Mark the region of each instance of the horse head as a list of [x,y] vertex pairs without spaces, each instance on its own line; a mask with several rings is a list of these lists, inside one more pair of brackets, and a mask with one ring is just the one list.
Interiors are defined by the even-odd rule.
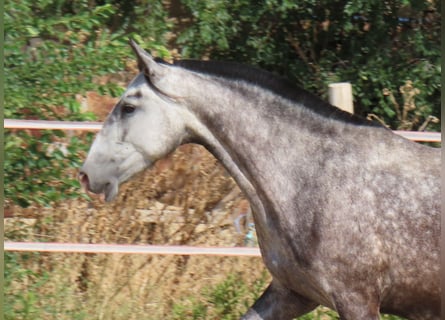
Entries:
[[164,63],[155,61],[153,57],[138,46],[135,42],[131,41],[131,45],[138,58],[138,65],[140,72],[132,81],[118,103],[114,107],[105,121],[101,130],[97,135],[79,174],[79,178],[84,188],[95,193],[105,193],[105,201],[110,201],[116,197],[119,185],[141,171],[151,166],[154,162],[170,153],[179,145],[187,140],[189,136],[186,123],[190,115],[180,103],[181,99],[174,85],[183,78],[184,70]]

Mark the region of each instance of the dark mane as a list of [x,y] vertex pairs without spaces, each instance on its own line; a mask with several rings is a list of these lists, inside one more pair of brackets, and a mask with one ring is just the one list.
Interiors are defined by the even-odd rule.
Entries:
[[276,94],[284,98],[301,104],[317,113],[326,117],[354,124],[360,125],[381,126],[379,124],[349,113],[331,105],[313,94],[295,85],[288,80],[272,73],[261,69],[234,62],[203,61],[197,60],[179,60],[174,62],[174,65],[196,72],[236,80],[241,80],[259,86]]

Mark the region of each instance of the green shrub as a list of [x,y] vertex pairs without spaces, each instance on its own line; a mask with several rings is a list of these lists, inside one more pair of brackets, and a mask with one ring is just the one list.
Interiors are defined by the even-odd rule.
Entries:
[[[441,1],[418,0],[414,1],[399,0],[393,1],[364,0],[360,1],[284,1],[270,0],[262,2],[248,0],[203,2],[190,0],[182,0],[191,20],[184,25],[177,42],[182,46],[182,55],[195,58],[208,57],[212,59],[234,60],[251,63],[286,76],[310,91],[327,98],[328,83],[348,81],[353,85],[356,113],[366,116],[369,112],[379,115],[395,129],[398,123],[391,104],[381,91],[387,87],[395,92],[408,80],[412,80],[415,87],[421,89],[416,101],[423,107],[422,114],[424,119],[429,115],[440,117],[440,23]],[[431,130],[439,130],[438,125],[433,125]]]
[[172,318],[176,320],[183,319],[213,319],[230,320],[239,319],[262,293],[266,286],[266,273],[263,274],[253,285],[253,287],[248,287],[241,277],[233,274],[229,275],[224,281],[215,286],[204,289],[200,296],[191,298],[173,306],[172,312],[173,314]]
[[[16,119],[75,120],[83,121],[95,119],[92,113],[81,113],[80,104],[76,99],[76,94],[84,95],[86,91],[93,91],[114,96],[120,96],[124,89],[112,83],[102,85],[93,79],[99,76],[117,73],[125,69],[127,58],[132,56],[127,39],[136,31],[135,37],[146,46],[156,49],[161,56],[168,54],[160,39],[168,23],[161,23],[165,15],[160,4],[154,5],[152,17],[146,19],[147,25],[142,25],[142,6],[125,8],[128,15],[121,17],[119,13],[122,8],[118,1],[107,1],[101,5],[88,1],[55,1],[42,0],[38,1],[5,2],[5,25],[5,97],[4,117]],[[76,172],[92,140],[93,134],[82,135],[82,138],[69,136],[63,131],[15,131],[5,130],[5,158],[4,169],[5,197],[8,203],[15,203],[25,207],[32,204],[49,205],[55,201],[79,196],[80,186],[76,178]],[[142,27],[135,27],[130,24],[133,15],[137,15]],[[156,25],[154,30],[147,29]],[[54,147],[57,142],[59,147]]]
[[[3,313],[5,320],[15,320],[22,319],[24,320],[39,319],[40,309],[38,305],[38,290],[44,283],[48,281],[48,273],[38,274],[22,266],[21,262],[33,259],[38,259],[38,253],[30,253],[19,255],[19,254],[7,252],[4,256],[5,258],[5,271],[4,278],[6,291],[5,298],[4,309]],[[26,291],[18,285],[19,289],[13,289],[12,286],[13,281],[15,286],[19,284],[28,283],[28,287]]]

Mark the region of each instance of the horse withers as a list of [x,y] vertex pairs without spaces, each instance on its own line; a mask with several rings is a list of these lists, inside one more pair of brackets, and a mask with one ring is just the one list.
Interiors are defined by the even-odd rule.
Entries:
[[246,313],[242,319],[292,319],[323,305],[336,310],[343,320],[378,319],[380,312],[395,314],[411,319],[439,319],[440,309],[439,243],[440,229],[440,150],[411,142],[376,124],[341,111],[284,80],[264,71],[234,63],[191,61],[178,61],[173,64],[157,61],[135,43],[130,43],[137,56],[140,71],[109,115],[94,142],[80,173],[80,182],[90,191],[104,194],[106,201],[111,201],[118,193],[119,185],[185,143],[197,143],[206,147],[228,170],[250,201],[262,257],[273,279],[266,291]]

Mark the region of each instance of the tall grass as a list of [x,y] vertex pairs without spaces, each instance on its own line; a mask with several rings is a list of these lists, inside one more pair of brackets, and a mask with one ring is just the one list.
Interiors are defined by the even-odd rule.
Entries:
[[[14,217],[6,220],[5,235],[8,240],[21,241],[47,241],[64,242],[138,244],[182,244],[216,246],[220,245],[231,246],[243,244],[244,234],[237,233],[233,225],[233,215],[238,214],[238,205],[243,197],[234,182],[224,171],[217,161],[199,146],[184,146],[169,158],[157,164],[155,168],[123,186],[118,200],[111,204],[104,204],[94,198],[90,201],[82,199],[61,202],[50,208],[40,207],[14,208]],[[201,289],[223,282],[229,274],[237,274],[248,287],[265,273],[261,258],[249,258],[164,256],[151,256],[112,254],[36,254],[8,253],[6,257],[6,273],[7,285],[5,289],[8,308],[5,313],[6,319],[167,319],[172,313],[173,306],[179,304],[184,297],[198,296]]]

